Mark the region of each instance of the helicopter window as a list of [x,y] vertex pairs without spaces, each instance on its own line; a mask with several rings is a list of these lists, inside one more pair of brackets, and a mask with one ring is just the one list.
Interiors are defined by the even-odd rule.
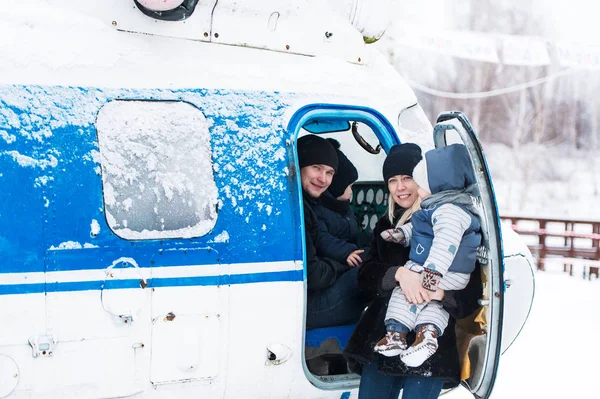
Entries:
[[112,101],[103,106],[98,115],[96,123],[99,143],[105,210],[109,227],[120,237],[127,239],[153,239],[198,237],[208,233],[216,223],[217,190],[213,175],[209,129],[209,124],[201,111],[188,103],[159,101]]
[[411,106],[402,110],[398,116],[398,128],[401,134],[409,138],[415,138],[407,141],[418,142],[420,137],[430,137],[432,127],[423,110],[417,103]]

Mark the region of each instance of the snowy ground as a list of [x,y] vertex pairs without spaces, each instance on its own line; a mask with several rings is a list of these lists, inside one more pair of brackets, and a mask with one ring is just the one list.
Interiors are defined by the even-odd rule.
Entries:
[[[536,292],[532,311],[525,327],[511,348],[502,356],[494,390],[491,399],[544,398],[600,398],[600,338],[598,332],[600,328],[600,280],[584,281],[579,273],[571,277],[558,268],[544,272],[536,272]],[[464,399],[473,397],[462,387],[442,397],[446,399]]]

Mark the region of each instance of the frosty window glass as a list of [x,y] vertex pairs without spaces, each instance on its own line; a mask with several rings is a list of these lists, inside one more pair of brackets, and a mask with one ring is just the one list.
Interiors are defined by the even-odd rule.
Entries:
[[181,102],[137,101],[112,101],[103,106],[98,115],[96,124],[98,135],[106,217],[110,228],[119,236],[126,239],[152,239],[197,237],[208,233],[216,223],[217,188],[214,180],[211,155],[209,124],[201,111],[188,103]]
[[398,124],[399,134],[401,138],[404,138],[403,142],[413,142],[419,144],[424,142],[429,144],[421,148],[431,148],[431,142],[430,137],[432,137],[433,128],[430,122],[427,118],[423,110],[419,105],[416,104],[401,111],[398,117]]

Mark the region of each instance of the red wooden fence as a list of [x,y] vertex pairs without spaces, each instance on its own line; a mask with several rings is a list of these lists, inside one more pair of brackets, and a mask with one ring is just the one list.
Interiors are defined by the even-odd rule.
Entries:
[[573,265],[582,265],[584,272],[584,277],[590,277],[594,274],[598,277],[600,265],[600,221],[590,221],[542,218],[533,218],[510,216],[501,216],[502,221],[509,222],[511,226],[519,235],[537,237],[537,242],[533,238],[528,240],[528,247],[536,257],[538,269],[543,270],[548,263],[558,263],[563,264],[564,270],[573,274]]

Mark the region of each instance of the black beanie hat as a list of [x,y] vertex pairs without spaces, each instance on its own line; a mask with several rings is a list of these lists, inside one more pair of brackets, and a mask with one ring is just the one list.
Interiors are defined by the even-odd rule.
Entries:
[[386,184],[390,178],[397,175],[406,175],[413,176],[413,170],[422,158],[421,148],[417,145],[413,143],[405,143],[392,146],[383,164],[383,177]]
[[329,138],[331,139],[327,139],[334,147],[337,153],[339,164],[336,172],[328,189],[332,196],[336,198],[342,195],[350,184],[354,183],[358,178],[358,172],[356,168],[340,149],[340,144],[337,140]]
[[297,139],[297,144],[299,164],[300,169],[307,166],[320,164],[329,166],[337,171],[338,167],[338,158],[336,150],[330,142],[323,138],[315,135],[307,135]]

